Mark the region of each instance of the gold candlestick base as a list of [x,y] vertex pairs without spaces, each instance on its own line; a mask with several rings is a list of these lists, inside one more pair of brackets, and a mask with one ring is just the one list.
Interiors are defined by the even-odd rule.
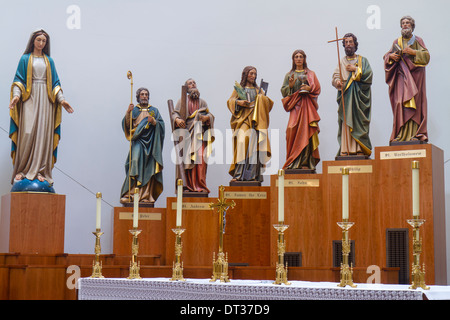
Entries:
[[214,282],[218,280],[220,280],[220,282],[230,282],[228,275],[228,256],[223,251],[219,252],[217,256],[217,261],[215,258],[215,253],[213,253],[213,274],[212,278],[209,282]]
[[287,265],[288,264],[284,265],[284,256],[286,248],[286,245],[284,237],[284,232],[289,226],[284,224],[282,221],[278,224],[274,225],[274,227],[278,232],[277,246],[278,256],[278,261],[276,265],[276,280],[272,284],[282,285],[280,284],[290,285],[287,279]]
[[104,234],[101,230],[102,229],[96,229],[96,231],[92,233],[94,234],[96,238],[95,243],[95,257],[93,263],[93,269],[92,273],[91,278],[105,278],[102,274],[102,263],[99,258],[101,251],[100,237]]
[[413,289],[421,288],[425,290],[431,289],[425,284],[425,263],[421,269],[420,262],[420,255],[422,251],[422,239],[420,239],[420,235],[419,230],[422,225],[425,221],[424,219],[415,218],[413,219],[407,219],[408,224],[410,224],[413,229],[413,252],[414,260],[412,264],[412,275],[411,273],[412,281],[411,286],[408,288]]
[[175,260],[173,263],[173,270],[172,277],[169,281],[186,281],[183,276],[183,263],[181,260],[182,247],[181,234],[186,230],[178,227],[174,229],[171,230],[176,234],[175,247]]
[[130,264],[129,273],[129,277],[128,275],[127,279],[142,279],[140,276],[140,262],[137,261],[138,249],[139,249],[138,236],[142,231],[142,230],[133,229],[133,230],[128,231],[133,235],[132,246],[132,258]]
[[340,287],[346,287],[347,285],[353,288],[358,287],[353,282],[352,278],[353,272],[353,265],[349,266],[349,255],[351,248],[350,241],[348,237],[348,232],[350,228],[354,225],[354,222],[349,222],[346,220],[337,223],[342,230],[343,235],[342,244],[342,256],[343,258],[340,269],[340,283],[337,285]]

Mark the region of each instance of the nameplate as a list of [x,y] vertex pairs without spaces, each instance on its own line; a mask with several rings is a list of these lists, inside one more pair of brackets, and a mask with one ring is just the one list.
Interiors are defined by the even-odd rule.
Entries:
[[[320,180],[318,179],[285,179],[285,187],[319,187],[320,185]],[[278,188],[278,178],[276,181],[276,185]]]
[[349,173],[372,173],[372,165],[358,165],[356,166],[332,166],[328,167],[328,173],[331,174],[342,174],[342,172],[343,168],[347,168],[349,169]]
[[[139,212],[139,220],[152,220],[161,221],[161,213],[145,213]],[[120,212],[119,215],[119,220],[133,220],[133,212]]]
[[[183,202],[182,206],[182,210],[211,210],[210,205],[210,203],[205,203],[187,202]],[[177,202],[175,201],[171,204],[172,210],[176,210],[177,208]],[[211,203],[213,202],[212,200]]]
[[425,158],[426,156],[426,149],[418,149],[416,150],[403,150],[384,152],[380,152],[380,159],[383,160],[397,159],[416,158]]
[[267,193],[265,192],[247,192],[231,191],[227,191],[229,192],[225,192],[224,197],[227,199],[267,199]]

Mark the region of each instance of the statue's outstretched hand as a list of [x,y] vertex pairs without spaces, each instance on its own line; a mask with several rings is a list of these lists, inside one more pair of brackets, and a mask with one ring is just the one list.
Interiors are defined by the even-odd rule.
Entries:
[[74,111],[72,107],[71,108],[70,104],[65,100],[61,102],[61,104],[65,109],[68,113],[73,113]]
[[19,97],[18,96],[14,96],[9,105],[10,110],[11,109],[15,109],[14,108],[18,102],[19,101]]

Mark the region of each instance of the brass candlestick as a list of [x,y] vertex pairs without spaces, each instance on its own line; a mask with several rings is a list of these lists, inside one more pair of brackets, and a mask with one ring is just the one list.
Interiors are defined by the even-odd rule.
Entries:
[[102,229],[96,229],[96,231],[92,233],[94,234],[96,238],[95,243],[95,258],[93,262],[93,269],[92,273],[91,278],[105,278],[102,274],[102,264],[99,257],[101,252],[100,236],[104,234],[101,230]]
[[143,230],[137,230],[137,228],[128,231],[133,235],[132,246],[132,258],[130,264],[129,273],[129,277],[128,275],[127,279],[141,279],[139,272],[140,272],[140,264],[137,260],[138,250],[139,249],[138,236],[142,231]]
[[422,251],[422,239],[420,238],[420,234],[419,230],[421,226],[425,221],[424,219],[419,219],[418,217],[413,219],[408,219],[407,221],[413,229],[413,255],[414,257],[412,265],[412,283],[409,289],[416,289],[419,287],[425,290],[429,290],[429,288],[425,283],[425,264],[423,264],[423,269],[421,268],[420,263],[420,255]]
[[353,282],[352,278],[353,272],[353,266],[349,264],[349,254],[351,250],[350,239],[349,241],[348,233],[349,229],[354,225],[354,222],[349,222],[347,218],[343,220],[345,221],[336,223],[342,228],[343,239],[342,237],[342,260],[340,268],[340,282],[339,287],[344,287],[348,285],[353,288],[357,287]]
[[179,280],[182,281],[186,281],[183,276],[183,263],[181,260],[182,247],[181,234],[186,230],[179,227],[176,228],[171,230],[176,234],[175,247],[175,262],[173,262],[173,272],[172,276],[171,281],[175,281]]
[[278,256],[278,261],[276,265],[276,281],[272,284],[282,284],[291,285],[287,280],[287,265],[288,264],[284,265],[284,257],[286,246],[284,236],[284,232],[289,226],[284,224],[284,222],[278,222],[280,223],[273,226],[278,232],[277,244]]
[[235,204],[235,201],[227,202],[224,198],[224,187],[220,185],[219,190],[219,199],[217,204],[210,203],[210,209],[217,208],[219,215],[220,228],[219,233],[219,252],[217,256],[217,261],[215,258],[215,253],[213,253],[213,274],[212,278],[209,282],[215,282],[216,280],[220,280],[220,282],[229,282],[228,273],[228,259],[227,255],[223,251],[223,235],[225,231],[225,225],[224,220],[226,212],[229,207],[234,208]]

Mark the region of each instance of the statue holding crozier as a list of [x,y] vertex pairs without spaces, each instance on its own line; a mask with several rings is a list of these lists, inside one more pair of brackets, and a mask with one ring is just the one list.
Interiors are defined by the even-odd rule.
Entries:
[[130,149],[126,160],[125,167],[126,178],[122,186],[120,202],[125,206],[133,205],[135,193],[133,189],[138,188],[139,205],[152,207],[162,192],[163,190],[163,179],[162,175],[163,165],[162,152],[165,133],[165,127],[164,122],[157,108],[149,104],[149,90],[145,88],[139,88],[136,93],[137,106],[130,102],[122,122],[122,128],[126,137],[130,142]]
[[393,127],[390,139],[390,144],[409,144],[424,143],[428,142],[427,121],[426,71],[426,67],[430,60],[430,55],[422,39],[413,33],[415,26],[415,22],[413,18],[409,16],[405,16],[400,19],[401,35],[399,38],[395,39],[390,50],[384,56],[385,80],[389,87],[389,96],[393,113]]
[[173,109],[169,100],[169,109],[176,148],[177,155],[181,161],[177,162],[176,180],[182,179],[184,184],[183,188],[184,192],[184,196],[207,196],[210,192],[207,186],[206,180],[207,168],[207,161],[212,152],[212,144],[214,141],[214,117],[204,99],[200,98],[200,94],[195,80],[191,78],[187,80],[182,88],[182,95]]

